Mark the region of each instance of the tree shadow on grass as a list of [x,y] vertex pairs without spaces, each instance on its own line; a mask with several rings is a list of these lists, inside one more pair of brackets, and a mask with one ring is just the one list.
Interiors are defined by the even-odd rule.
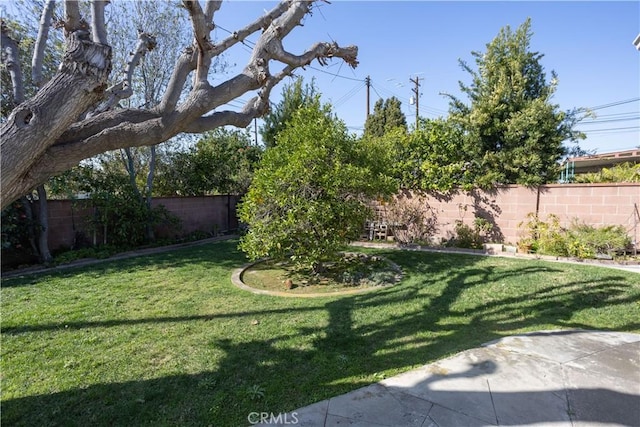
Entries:
[[[250,412],[286,412],[357,388],[394,374],[522,330],[545,329],[572,326],[573,313],[585,309],[585,300],[592,309],[630,303],[637,300],[622,277],[608,272],[595,280],[567,280],[555,282],[549,278],[563,273],[563,268],[537,263],[522,263],[519,267],[503,270],[482,262],[480,257],[436,254],[390,252],[385,255],[405,268],[405,281],[399,285],[373,293],[320,300],[318,307],[299,307],[293,304],[288,308],[243,310],[230,316],[261,318],[268,315],[283,325],[282,332],[263,338],[226,337],[214,334],[206,345],[222,351],[224,356],[211,370],[193,374],[180,374],[129,382],[90,385],[84,388],[2,401],[2,422],[6,425],[193,425],[237,426],[249,424],[247,418]],[[472,294],[484,286],[494,285],[515,277],[526,279],[537,278],[542,284],[512,295],[492,292]],[[318,308],[326,311],[326,324],[297,326],[293,317]],[[131,320],[130,322],[194,322],[202,319],[200,315],[181,318]],[[461,304],[468,294],[473,298],[492,297],[488,300]],[[89,323],[75,325],[79,328],[116,325],[93,325]],[[16,328],[12,333],[32,333],[24,328]],[[292,345],[292,336],[305,338]],[[635,328],[637,322],[619,328]]]

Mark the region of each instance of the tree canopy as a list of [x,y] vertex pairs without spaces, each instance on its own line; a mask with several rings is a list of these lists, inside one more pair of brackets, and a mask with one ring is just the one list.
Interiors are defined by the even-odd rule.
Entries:
[[165,164],[161,165],[158,172],[157,192],[165,196],[170,195],[179,195],[200,196],[212,194],[243,194],[248,190],[254,170],[257,166],[262,154],[262,149],[251,144],[251,138],[246,130],[220,128],[204,134],[191,149],[173,153]]
[[262,140],[267,148],[274,146],[276,144],[277,136],[288,124],[294,112],[303,106],[313,104],[318,94],[314,81],[310,83],[304,83],[303,77],[297,77],[292,84],[285,85],[282,91],[282,98],[280,102],[271,107],[269,113],[264,116],[264,124],[260,129]]
[[[282,42],[314,7],[315,1],[285,0],[225,38],[214,41],[210,33],[216,26],[216,12],[223,6],[221,1],[182,0],[181,5],[191,24],[191,41],[183,47],[174,64],[168,84],[158,90],[159,103],[153,107],[134,105],[123,108],[112,108],[131,95],[129,73],[139,63],[133,60],[141,51],[155,48],[145,27],[138,34],[138,41],[131,40],[127,51],[134,53],[125,70],[114,70],[123,73],[123,79],[116,84],[108,85],[113,67],[113,48],[108,38],[109,1],[94,0],[85,8],[77,1],[64,1],[59,28],[64,38],[64,54],[55,74],[29,99],[17,106],[0,126],[2,207],[54,176],[99,153],[124,147],[156,145],[182,133],[200,133],[228,125],[244,128],[255,118],[267,113],[271,91],[278,83],[297,69],[317,60],[323,65],[331,58],[340,58],[354,68],[357,64],[357,46],[340,47],[337,43],[319,42],[300,54],[288,52]],[[213,83],[210,75],[216,60],[226,51],[254,34],[259,36],[244,69],[226,80]],[[16,69],[19,46],[12,42],[16,36],[3,21],[2,30],[3,58],[17,91],[25,85]],[[46,45],[55,2],[47,0],[44,4],[39,34],[33,47],[34,60],[42,56],[40,46]],[[256,95],[244,103],[240,111],[226,109],[224,105],[256,90]],[[271,73],[271,65],[280,71]]]
[[383,147],[360,140],[349,134],[344,123],[333,116],[329,105],[321,105],[317,96],[313,104],[304,106],[293,113],[288,126],[278,134],[277,146],[267,149],[249,190],[239,210],[240,219],[249,225],[249,232],[241,239],[241,248],[253,259],[268,257],[279,259],[290,258],[300,264],[315,268],[334,255],[344,244],[358,238],[370,213],[368,202],[376,196],[390,194],[396,189],[386,170],[390,165],[389,153]]
[[555,72],[551,72],[551,81],[547,80],[541,61],[543,54],[529,50],[532,36],[531,22],[528,18],[515,32],[508,26],[502,28],[497,36],[486,46],[486,52],[472,52],[476,65],[476,70],[461,60],[461,67],[471,75],[471,82],[467,84],[460,82],[461,91],[469,98],[470,105],[450,95],[450,119],[462,128],[464,135],[464,152],[477,171],[476,180],[478,185],[510,184],[537,185],[555,180],[558,175],[558,162],[566,151],[562,143],[567,140],[576,141],[584,136],[573,129],[577,119],[577,111],[562,111],[552,101],[558,82]]
[[373,113],[369,115],[365,123],[364,134],[368,136],[375,136],[379,137],[396,128],[407,129],[406,117],[401,109],[401,103],[396,97],[392,97],[385,100],[379,99],[375,103]]

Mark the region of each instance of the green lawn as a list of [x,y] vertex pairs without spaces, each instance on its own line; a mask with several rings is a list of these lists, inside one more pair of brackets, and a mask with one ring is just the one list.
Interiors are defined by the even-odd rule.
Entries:
[[2,424],[31,426],[146,425],[246,426],[249,412],[284,412],[348,391],[505,335],[540,329],[587,328],[640,332],[640,275],[610,269],[535,261],[420,252],[370,251],[384,255],[402,267],[406,275],[399,285],[360,295],[311,299],[281,298],[256,295],[235,288],[230,281],[231,271],[246,261],[233,240],[57,273],[1,281],[2,327]]

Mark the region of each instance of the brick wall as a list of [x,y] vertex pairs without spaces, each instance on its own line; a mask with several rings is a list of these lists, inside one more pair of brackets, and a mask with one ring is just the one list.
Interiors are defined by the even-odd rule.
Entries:
[[[166,227],[159,227],[156,231],[157,237],[173,237],[178,234],[183,235],[198,231],[202,231],[208,233],[216,231],[218,232],[237,229],[238,223],[236,212],[237,196],[225,196],[185,197],[154,198],[152,202],[153,206],[163,205],[171,212],[180,218],[182,227],[178,233]],[[94,232],[90,224],[94,212],[89,201],[52,200],[48,201],[49,218],[49,246],[52,250],[62,247],[71,247],[78,243],[76,239],[81,238],[85,239],[87,243],[102,242],[103,237],[101,231]]]
[[[623,225],[634,242],[640,242],[640,224],[633,228],[638,217],[633,214],[636,205],[640,210],[640,184],[559,184],[530,189],[522,186],[503,186],[491,191],[475,191],[452,194],[429,194],[419,201],[434,212],[438,221],[437,239],[452,237],[456,219],[472,225],[475,216],[482,216],[494,225],[492,241],[515,244],[519,240],[518,225],[531,212],[538,212],[543,221],[550,213],[558,215],[563,226],[569,226],[574,218],[593,226],[612,225]],[[182,220],[181,234],[187,234],[197,230],[207,232],[233,230],[238,227],[236,212],[237,196],[208,196],[204,197],[154,198],[153,205],[163,205]],[[51,200],[49,204],[49,240],[51,250],[62,246],[71,247],[74,243],[74,234],[82,230],[90,242],[95,238],[87,223],[94,211],[80,200],[75,205],[66,200]],[[166,229],[158,229],[157,234],[161,237],[168,237],[176,232]],[[400,197],[418,197],[410,193],[404,193]],[[380,213],[383,217],[388,206],[382,206]],[[101,236],[96,234],[95,239],[100,242]]]
[[[438,220],[438,231],[435,239],[447,239],[453,236],[455,221],[460,220],[472,226],[475,216],[482,216],[494,225],[492,241],[516,244],[519,239],[518,224],[525,219],[528,213],[537,212],[543,221],[549,213],[560,217],[561,225],[567,227],[576,218],[580,221],[594,226],[611,225],[623,225],[634,242],[640,242],[640,219],[634,209],[640,209],[640,184],[559,184],[542,186],[538,189],[519,186],[501,186],[492,191],[481,191],[477,190],[446,195],[433,193],[427,194],[421,202],[427,208],[432,209]],[[410,193],[404,193],[400,197],[418,197]],[[381,215],[385,215],[383,207]]]
[[[181,219],[182,223],[181,234],[188,234],[195,231],[214,232],[233,230],[238,229],[238,222],[236,212],[237,196],[224,196],[184,197],[165,197],[155,198],[152,202],[153,206],[164,205],[166,209]],[[159,230],[159,236],[168,236],[171,232],[171,230]]]

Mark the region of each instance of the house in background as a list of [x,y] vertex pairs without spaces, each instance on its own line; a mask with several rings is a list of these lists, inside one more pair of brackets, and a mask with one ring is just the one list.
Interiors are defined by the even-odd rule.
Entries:
[[604,168],[610,168],[618,164],[625,163],[629,163],[636,164],[640,163],[640,149],[629,150],[606,153],[569,158],[562,163],[562,171],[559,181],[562,183],[571,182],[574,176],[586,173],[600,172]]

